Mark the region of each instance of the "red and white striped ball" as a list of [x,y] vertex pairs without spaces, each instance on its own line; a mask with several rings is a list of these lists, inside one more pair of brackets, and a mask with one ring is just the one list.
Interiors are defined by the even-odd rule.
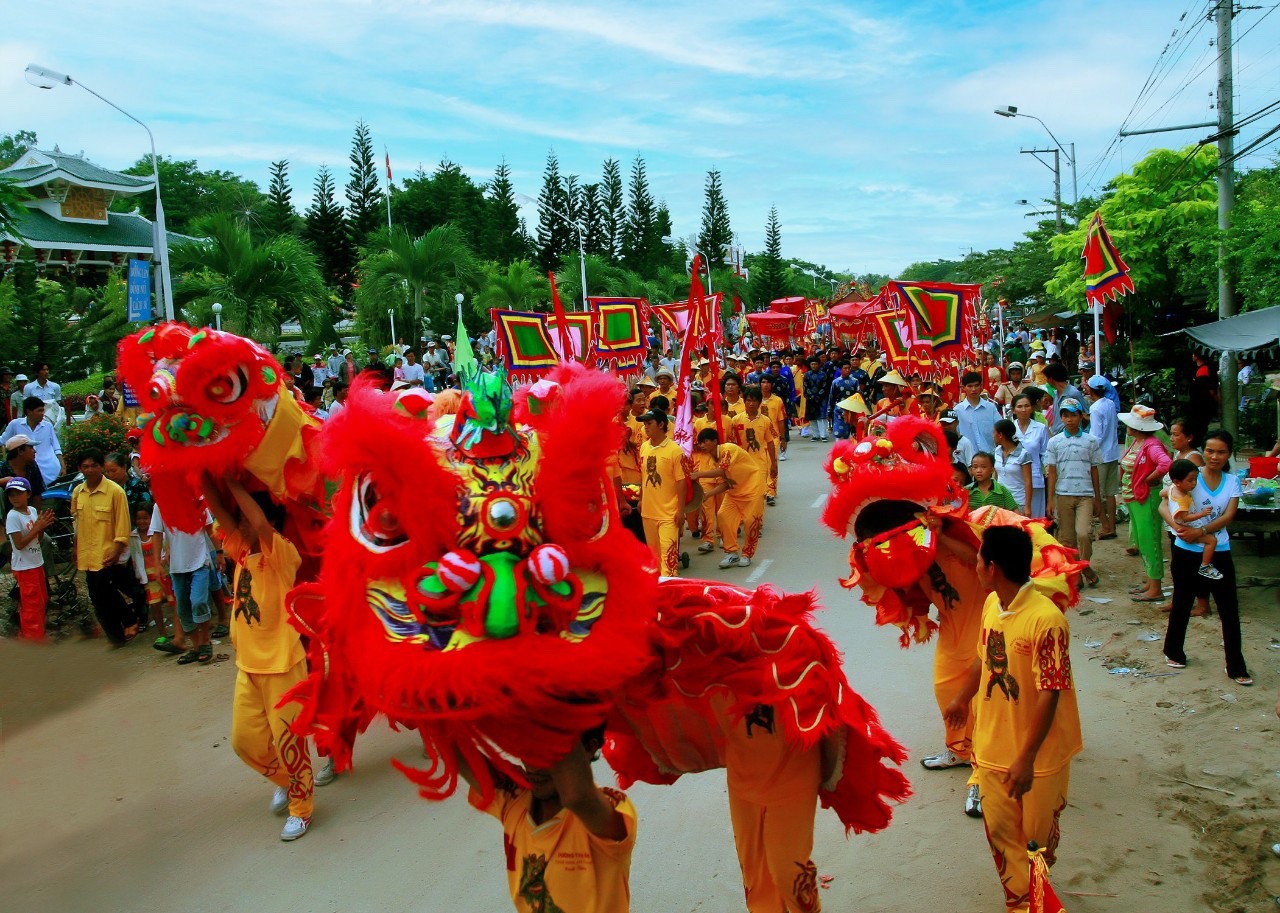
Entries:
[[558,545],[544,544],[534,549],[528,560],[528,564],[531,576],[538,582],[544,585],[550,585],[558,583],[566,579],[570,571],[569,559],[565,550]]
[[476,555],[468,551],[450,551],[441,558],[437,570],[437,576],[448,590],[459,593],[467,591],[478,582],[482,574],[481,563]]

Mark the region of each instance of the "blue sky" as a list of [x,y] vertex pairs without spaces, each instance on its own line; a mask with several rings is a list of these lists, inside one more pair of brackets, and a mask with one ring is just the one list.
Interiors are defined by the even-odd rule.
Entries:
[[[721,170],[733,228],[749,251],[761,248],[769,205],[779,207],[785,253],[840,269],[896,273],[909,263],[1014,243],[1031,224],[1014,201],[1052,196],[1052,172],[1017,150],[1051,142],[1034,120],[996,118],[992,108],[1012,104],[1043,119],[1063,143],[1076,143],[1082,196],[1157,146],[1180,146],[1210,131],[1129,139],[1095,168],[1163,49],[1177,31],[1164,80],[1136,116],[1134,127],[1212,121],[1212,24],[1196,25],[1209,0],[891,2],[738,0],[734,2],[491,2],[487,0],[217,0],[138,4],[61,0],[56,28],[37,15],[9,22],[0,40],[0,132],[35,128],[42,146],[58,145],[110,167],[123,167],[147,151],[143,131],[80,89],[39,90],[26,83],[21,70],[32,61],[68,73],[150,124],[161,153],[234,171],[266,185],[270,160],[290,159],[296,200],[305,205],[316,169],[326,162],[344,184],[352,129],[358,117],[369,122],[379,154],[386,144],[397,178],[447,157],[480,181],[505,157],[520,191],[536,197],[547,153],[554,148],[563,171],[596,181],[603,159],[645,157],[653,193],[668,203],[678,236],[697,232],[706,170]],[[1280,98],[1280,18],[1261,10],[1241,13],[1235,52],[1237,111],[1247,113]],[[1280,120],[1274,114],[1246,133],[1246,139]],[[1261,165],[1280,146],[1244,161]],[[1064,198],[1071,191],[1064,162]]]

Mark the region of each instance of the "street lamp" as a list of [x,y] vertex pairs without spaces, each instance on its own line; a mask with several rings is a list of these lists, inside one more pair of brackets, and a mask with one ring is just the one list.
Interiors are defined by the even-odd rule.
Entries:
[[[1073,208],[1078,205],[1078,195],[1075,144],[1071,143],[1069,153],[1041,118],[1034,115],[1019,112],[1016,105],[993,109],[996,115],[1007,118],[1022,117],[1032,119],[1039,123],[1056,145],[1054,151],[1055,161],[1051,169],[1055,174],[1055,196],[1057,204],[1057,232],[1062,233],[1061,204],[1061,177],[1058,156],[1059,152],[1066,157],[1071,167],[1073,188]],[[1021,150],[1033,155],[1037,152],[1051,150]]]
[[174,319],[174,306],[170,275],[167,233],[161,197],[157,158],[153,133],[147,125],[108,99],[69,76],[34,64],[29,64],[25,69],[25,78],[30,84],[43,89],[51,89],[58,85],[78,85],[87,92],[123,114],[146,130],[151,146],[151,159],[156,197],[156,218],[153,237],[153,258],[159,262],[164,318],[170,320]]
[[223,309],[223,305],[217,301],[212,304],[212,310],[215,322],[215,328],[217,331],[221,331],[221,314]]
[[[580,258],[580,277],[582,289],[582,311],[588,310],[585,256],[584,228],[581,221],[570,216],[547,204],[545,208],[564,222],[574,227],[577,233]],[[526,194],[515,194],[514,199],[522,203],[537,206],[544,205]]]

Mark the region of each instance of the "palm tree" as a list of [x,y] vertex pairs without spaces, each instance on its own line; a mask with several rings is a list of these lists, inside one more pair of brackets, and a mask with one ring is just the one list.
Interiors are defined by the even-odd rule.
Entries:
[[484,286],[474,301],[475,308],[482,316],[492,308],[525,311],[545,311],[549,309],[549,284],[545,277],[525,259],[509,263],[505,273],[497,271],[496,264],[486,279]]
[[222,324],[225,329],[265,341],[276,339],[282,319],[297,318],[310,338],[323,336],[323,325],[330,313],[324,282],[314,253],[299,239],[283,234],[255,244],[249,231],[240,224],[235,214],[218,213],[201,222],[197,230],[204,237],[173,249],[171,269],[178,277],[174,291],[175,302],[188,311],[187,318],[196,323],[211,323],[212,303],[222,303]]
[[405,287],[412,291],[414,326],[421,326],[424,315],[423,296],[428,290],[439,291],[437,287],[449,283],[453,288],[470,285],[478,273],[475,258],[462,232],[454,223],[443,223],[416,238],[399,225],[381,237],[379,242],[368,249],[359,266],[361,293],[383,304],[402,300]]

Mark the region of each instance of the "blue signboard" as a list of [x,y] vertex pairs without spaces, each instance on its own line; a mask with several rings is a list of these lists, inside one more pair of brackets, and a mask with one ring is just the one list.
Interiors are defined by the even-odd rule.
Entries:
[[143,260],[129,259],[128,264],[128,290],[127,317],[130,322],[146,322],[152,320],[150,262]]

